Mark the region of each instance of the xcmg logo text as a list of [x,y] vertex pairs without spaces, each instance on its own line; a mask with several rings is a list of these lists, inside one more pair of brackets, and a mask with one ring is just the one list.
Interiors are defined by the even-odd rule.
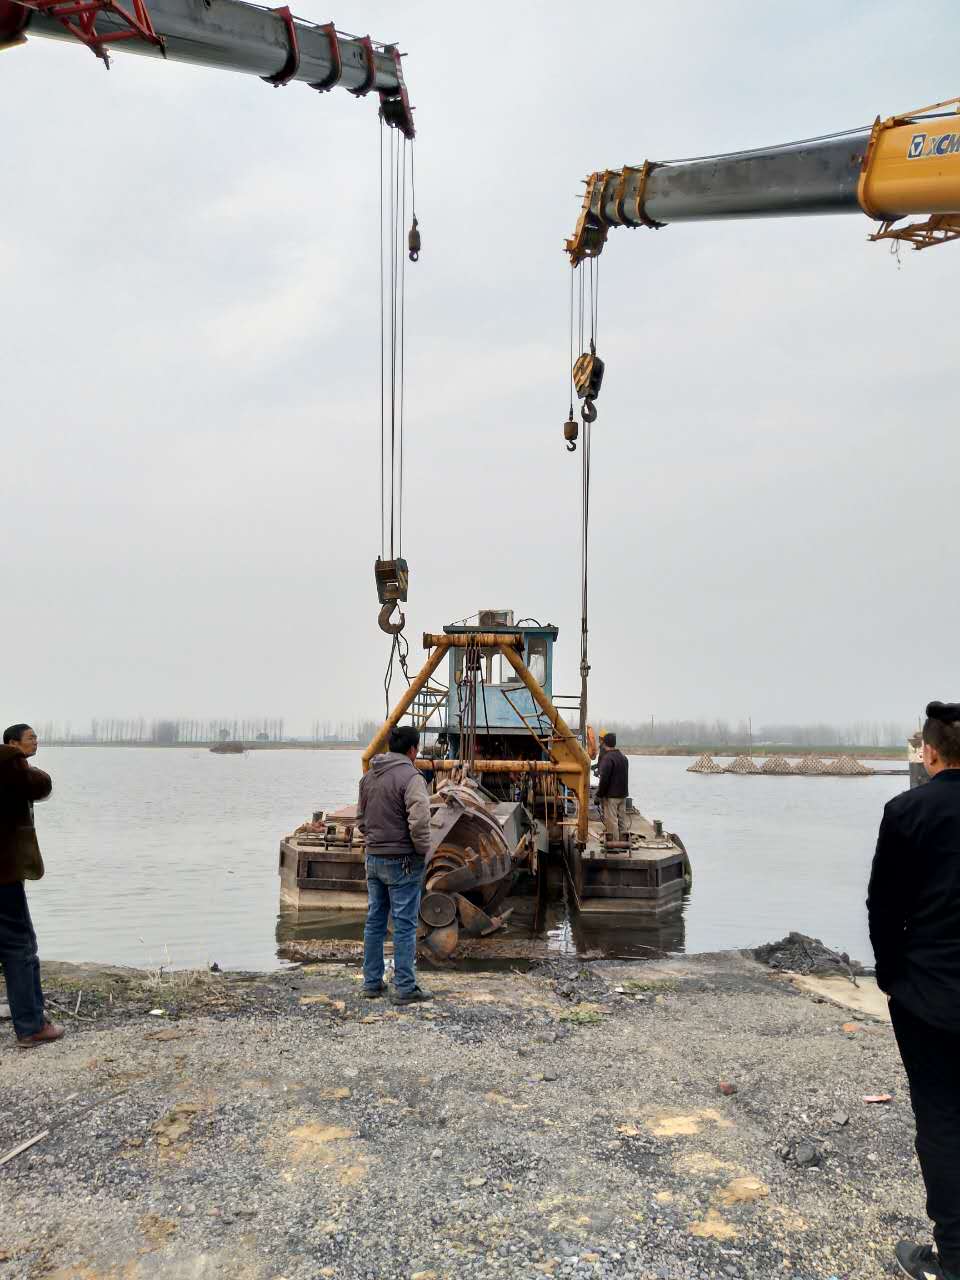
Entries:
[[934,156],[943,156],[960,152],[960,134],[951,133],[931,137],[924,133],[913,135],[908,151],[908,158],[913,159]]

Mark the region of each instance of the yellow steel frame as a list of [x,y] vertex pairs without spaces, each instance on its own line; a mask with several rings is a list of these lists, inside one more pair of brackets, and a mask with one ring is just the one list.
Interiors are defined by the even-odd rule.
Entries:
[[[473,646],[496,649],[502,654],[550,723],[552,736],[544,746],[550,757],[549,761],[495,760],[484,759],[477,764],[479,772],[529,774],[557,774],[574,792],[577,799],[577,843],[583,848],[588,835],[590,760],[582,745],[524,662],[522,656],[523,635],[516,633],[463,633],[459,634],[424,634],[423,647],[430,652],[424,666],[408,687],[364,752],[362,757],[363,771],[367,771],[373,757],[385,749],[391,731],[397,725],[429,680],[450,648]],[[417,761],[420,768],[448,771],[456,767],[455,761]]]

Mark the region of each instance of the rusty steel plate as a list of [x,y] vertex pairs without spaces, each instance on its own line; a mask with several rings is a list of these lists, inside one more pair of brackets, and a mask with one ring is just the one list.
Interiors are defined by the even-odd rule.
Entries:
[[454,923],[456,916],[456,906],[453,900],[446,894],[438,892],[430,892],[423,896],[420,906],[420,916],[429,925],[435,928],[443,928]]
[[452,956],[457,946],[459,931],[457,924],[452,924],[444,927],[431,930],[423,940],[424,946],[430,950],[437,959],[447,959]]

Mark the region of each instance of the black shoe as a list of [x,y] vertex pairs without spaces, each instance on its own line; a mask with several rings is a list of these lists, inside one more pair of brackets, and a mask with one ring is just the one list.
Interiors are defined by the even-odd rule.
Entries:
[[930,1246],[912,1244],[908,1242],[902,1242],[897,1245],[895,1252],[896,1260],[903,1274],[915,1280],[946,1280],[945,1274],[941,1267],[935,1250]]
[[401,993],[394,991],[391,998],[394,1005],[403,1005],[424,1002],[432,999],[433,994],[416,986],[409,992],[405,993]]
[[377,987],[369,988],[364,986],[362,989],[362,997],[368,999],[374,999],[379,998],[386,994],[387,990],[386,984],[382,982]]

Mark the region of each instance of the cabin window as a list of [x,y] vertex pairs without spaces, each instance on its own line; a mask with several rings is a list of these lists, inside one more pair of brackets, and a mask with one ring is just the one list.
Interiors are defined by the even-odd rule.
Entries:
[[547,646],[545,637],[531,637],[528,642],[527,659],[527,666],[535,681],[542,686],[546,684],[547,662]]

